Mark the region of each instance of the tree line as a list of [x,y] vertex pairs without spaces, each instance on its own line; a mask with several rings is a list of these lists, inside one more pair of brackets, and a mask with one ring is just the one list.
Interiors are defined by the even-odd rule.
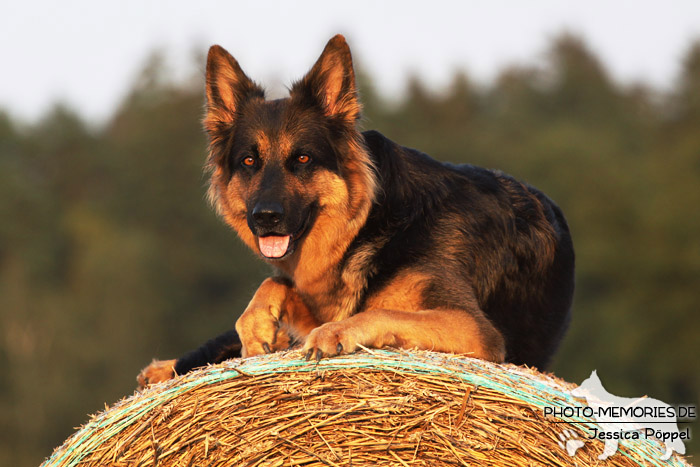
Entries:
[[[251,254],[205,203],[206,180],[202,170],[207,145],[200,125],[204,98],[202,77],[175,83],[168,78],[157,55],[148,63],[108,122],[94,126],[67,105],[58,104],[38,121],[27,124],[0,110],[0,368],[0,465],[36,465],[92,413],[134,391],[136,372],[154,357],[174,358],[232,325],[269,269]],[[577,286],[571,327],[553,366],[554,374],[578,384],[595,368],[609,391],[624,396],[648,395],[675,405],[700,402],[699,320],[700,230],[700,41],[689,46],[672,89],[660,91],[642,83],[618,84],[582,39],[565,33],[551,42],[545,63],[507,67],[490,83],[475,83],[465,71],[455,72],[451,85],[435,90],[411,76],[400,99],[387,99],[373,87],[370,73],[359,72],[365,129],[375,128],[399,143],[419,149],[440,160],[498,168],[543,190],[562,207],[569,221],[577,254]]]

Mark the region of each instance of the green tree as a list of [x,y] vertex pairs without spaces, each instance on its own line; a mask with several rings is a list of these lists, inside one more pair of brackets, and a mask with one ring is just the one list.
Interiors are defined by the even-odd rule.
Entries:
[[[176,357],[222,330],[231,328],[267,270],[216,216],[205,201],[206,181],[202,171],[207,145],[200,126],[204,97],[201,76],[181,83],[169,80],[161,56],[155,53],[111,119],[101,127],[90,126],[66,105],[58,105],[33,125],[22,124],[0,111],[0,366],[0,465],[35,465],[92,413],[133,390],[135,374],[153,357]],[[578,383],[596,367],[610,391],[626,396],[646,394],[675,404],[700,402],[700,364],[695,357],[700,323],[696,315],[700,269],[700,216],[695,215],[700,197],[700,42],[689,47],[673,91],[665,94],[640,83],[627,86],[616,83],[582,39],[566,33],[553,41],[544,64],[506,67],[493,83],[475,84],[465,72],[457,72],[446,89],[431,89],[415,77],[409,78],[405,94],[392,102],[377,92],[368,73],[358,72],[367,128],[376,128],[401,144],[417,148],[441,160],[499,168],[542,189],[563,208],[572,230],[577,254],[577,284],[572,325],[554,365],[555,374]],[[690,451],[698,453],[697,441],[691,442]]]

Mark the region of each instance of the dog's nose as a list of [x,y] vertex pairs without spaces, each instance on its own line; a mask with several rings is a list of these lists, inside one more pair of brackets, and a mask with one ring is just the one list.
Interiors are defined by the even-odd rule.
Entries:
[[284,214],[283,208],[279,203],[273,202],[258,202],[253,210],[252,215],[256,225],[262,228],[273,228],[282,221]]

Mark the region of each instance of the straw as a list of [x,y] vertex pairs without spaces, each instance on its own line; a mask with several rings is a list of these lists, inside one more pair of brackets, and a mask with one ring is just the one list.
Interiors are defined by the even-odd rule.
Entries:
[[[568,419],[571,423],[543,415],[543,407],[584,406],[568,392],[576,386],[550,375],[514,365],[500,365],[461,356],[422,351],[368,350],[350,355],[307,362],[297,350],[247,359],[236,359],[203,368],[144,390],[120,401],[92,418],[45,461],[43,467],[152,465],[165,466],[256,466],[386,466],[508,465],[517,466],[609,465],[613,466],[688,465],[678,454],[663,463],[664,445],[653,439],[621,440],[618,452],[604,461],[597,460],[603,449],[603,441],[588,438],[596,424],[589,419]],[[562,448],[560,435],[566,429],[585,442],[573,458]]]

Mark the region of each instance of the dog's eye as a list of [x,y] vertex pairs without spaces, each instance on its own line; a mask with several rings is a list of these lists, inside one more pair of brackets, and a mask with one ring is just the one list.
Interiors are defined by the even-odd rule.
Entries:
[[306,155],[307,154],[302,154],[297,157],[298,162],[302,164],[307,164],[311,160],[310,156]]
[[255,158],[251,156],[247,156],[249,157],[244,158],[241,163],[245,166],[247,167],[251,167],[255,165]]

